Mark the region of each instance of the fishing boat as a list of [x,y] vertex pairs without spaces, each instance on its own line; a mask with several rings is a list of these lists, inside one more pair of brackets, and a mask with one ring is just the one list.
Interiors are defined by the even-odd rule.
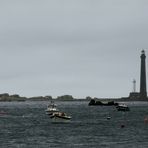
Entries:
[[120,105],[116,106],[116,109],[119,111],[130,111],[129,107],[125,104],[118,104]]
[[51,102],[47,107],[46,111],[45,109],[46,114],[51,115],[56,112],[59,112],[58,108],[57,110],[57,105],[53,103],[55,102]]
[[70,121],[71,117],[72,116],[68,116],[66,113],[62,112],[55,112],[49,117],[51,118],[53,122],[66,122]]

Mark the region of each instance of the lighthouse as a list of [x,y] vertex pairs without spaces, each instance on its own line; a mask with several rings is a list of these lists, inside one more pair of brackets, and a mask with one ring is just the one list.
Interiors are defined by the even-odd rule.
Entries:
[[143,49],[141,52],[141,57],[140,55],[141,60],[140,75],[140,92],[136,92],[136,80],[133,80],[133,93],[132,91],[129,95],[129,99],[133,100],[144,101],[148,100],[147,96],[146,81],[146,61],[145,63],[146,57],[145,52]]
[[146,57],[145,52],[146,51],[142,50],[141,55],[141,66],[140,81],[140,99],[142,99],[142,100],[147,98],[146,82],[146,66],[145,61]]

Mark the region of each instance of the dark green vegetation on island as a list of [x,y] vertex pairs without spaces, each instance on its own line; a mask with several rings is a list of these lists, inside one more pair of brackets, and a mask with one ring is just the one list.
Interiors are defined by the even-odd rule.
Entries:
[[25,97],[22,97],[17,94],[11,95],[7,94],[9,93],[3,93],[5,94],[0,94],[0,101],[24,101],[28,98]]
[[11,95],[7,94],[9,93],[3,93],[5,94],[0,94],[0,101],[30,101],[28,100],[33,101],[43,101],[50,100],[53,98],[50,96],[46,96],[42,97],[44,96],[29,97],[23,97],[17,94]]
[[22,97],[19,95],[18,94],[10,95],[7,93],[2,93],[4,94],[0,94],[0,101],[49,101],[53,99],[55,100],[62,101],[67,101],[82,100],[86,100],[84,99],[78,99],[72,97],[74,96],[70,95],[65,95],[59,96],[56,98],[51,97],[53,96],[41,96],[27,97]]
[[52,100],[52,96],[38,96],[34,97],[31,97],[26,99],[26,100],[35,101],[45,101]]
[[73,96],[71,95],[62,95],[64,96],[59,96],[55,99],[59,100],[64,101],[62,100],[69,101],[74,100]]

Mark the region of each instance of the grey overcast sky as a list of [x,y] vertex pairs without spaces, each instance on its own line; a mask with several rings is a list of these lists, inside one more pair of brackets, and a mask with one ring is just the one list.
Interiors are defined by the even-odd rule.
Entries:
[[54,97],[67,94],[71,95],[78,98],[85,98],[86,96],[97,97],[117,97],[128,96],[133,87],[132,80],[137,79],[136,88],[139,92],[140,64],[140,59],[141,49],[145,49],[146,55],[148,57],[148,0],[1,0],[0,3],[0,83],[0,93],[18,94],[22,96],[32,97],[30,96],[50,95]]

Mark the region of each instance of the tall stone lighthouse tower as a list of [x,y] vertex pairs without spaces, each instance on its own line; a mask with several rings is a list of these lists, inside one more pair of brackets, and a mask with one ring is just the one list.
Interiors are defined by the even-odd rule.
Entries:
[[146,69],[145,58],[146,60],[145,52],[146,51],[142,50],[141,55],[141,67],[140,82],[140,99],[146,99],[147,97],[146,82]]

